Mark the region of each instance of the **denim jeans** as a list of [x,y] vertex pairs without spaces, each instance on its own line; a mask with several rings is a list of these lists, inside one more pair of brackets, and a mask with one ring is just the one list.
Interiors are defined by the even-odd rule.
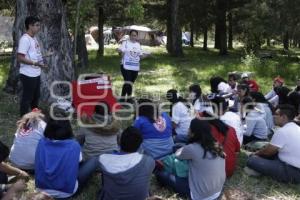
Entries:
[[92,157],[88,160],[87,160],[80,164],[79,168],[78,177],[79,189],[80,189],[86,185],[86,183],[92,175],[96,170],[100,169],[99,156],[95,156],[97,157]]
[[170,173],[163,170],[158,170],[154,172],[157,178],[158,182],[162,183],[161,184],[171,188],[172,189],[181,196],[189,197],[190,195],[190,191],[189,187],[188,178],[182,178],[174,175]]
[[272,177],[272,178],[281,182],[290,183],[300,183],[300,169],[287,164],[287,163],[282,162],[277,156],[275,159],[269,160],[271,159],[267,159],[257,156],[252,156],[248,159],[247,164],[247,166],[252,169],[264,175]]

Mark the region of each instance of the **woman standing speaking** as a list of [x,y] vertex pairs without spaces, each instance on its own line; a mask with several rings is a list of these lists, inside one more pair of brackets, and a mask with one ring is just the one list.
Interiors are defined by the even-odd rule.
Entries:
[[132,94],[132,87],[138,75],[138,73],[140,69],[140,59],[145,57],[148,55],[144,53],[143,54],[140,43],[138,41],[138,31],[136,30],[131,30],[130,33],[129,39],[126,40],[122,42],[121,46],[117,49],[120,54],[122,55],[121,66],[121,71],[124,81],[124,83],[122,89],[121,97],[121,101],[125,101],[127,95],[127,102],[131,102],[133,100],[130,98]]

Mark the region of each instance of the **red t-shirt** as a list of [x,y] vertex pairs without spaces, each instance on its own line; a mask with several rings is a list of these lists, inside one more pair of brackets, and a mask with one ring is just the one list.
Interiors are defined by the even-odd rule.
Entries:
[[255,80],[248,80],[247,83],[249,85],[250,91],[257,92],[259,91],[259,86]]
[[226,155],[225,161],[226,175],[228,177],[232,176],[235,169],[237,156],[236,153],[240,151],[240,144],[237,138],[236,134],[235,129],[229,126],[229,130],[228,128],[225,144],[224,141],[224,135],[220,132],[219,132],[215,126],[211,126],[211,129],[213,137],[223,146],[223,149]]

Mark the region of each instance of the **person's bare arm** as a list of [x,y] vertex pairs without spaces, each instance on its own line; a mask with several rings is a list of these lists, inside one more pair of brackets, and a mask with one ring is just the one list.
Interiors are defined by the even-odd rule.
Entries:
[[34,66],[39,67],[44,67],[44,64],[39,63],[26,58],[25,55],[21,54],[19,54],[18,52],[17,57],[18,62],[25,64]]
[[255,153],[255,155],[263,157],[271,157],[277,154],[278,152],[278,150],[279,148],[271,144],[269,144],[264,148]]
[[29,177],[28,173],[27,173],[24,171],[14,167],[2,162],[1,164],[0,162],[0,171],[6,173],[4,174],[13,175],[23,178],[28,179]]

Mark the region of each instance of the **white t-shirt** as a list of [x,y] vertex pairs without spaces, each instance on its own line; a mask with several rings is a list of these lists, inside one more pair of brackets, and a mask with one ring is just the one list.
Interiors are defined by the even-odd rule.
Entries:
[[207,111],[205,112],[213,113],[213,109],[210,102],[200,101],[200,99],[197,99],[194,104],[194,110],[197,112],[202,112]]
[[43,121],[39,121],[39,122],[36,128],[30,128],[27,130],[21,130],[16,132],[15,135],[14,141],[10,152],[9,158],[12,163],[18,167],[24,169],[34,169],[35,157],[35,155],[36,149],[40,139],[44,136],[44,132],[46,125],[47,124]]
[[123,52],[123,55],[121,63],[123,64],[124,69],[136,71],[139,71],[140,69],[140,56],[142,55],[142,51],[141,46],[139,42],[133,42],[129,40],[124,40],[126,41],[123,41],[121,46],[120,46],[119,50]]
[[274,134],[270,142],[273,145],[279,148],[278,152],[278,156],[280,160],[284,162],[297,168],[300,168],[300,127],[296,124],[293,122],[291,122],[286,124],[282,127],[278,129],[277,130]]
[[230,93],[231,92],[231,88],[230,85],[224,82],[222,82],[218,84],[218,89],[219,93],[225,94],[226,93]]
[[230,111],[226,111],[224,115],[220,116],[220,120],[224,122],[226,124],[234,128],[236,132],[236,135],[240,144],[241,145],[242,145],[243,139],[243,126],[240,118],[239,115]]
[[187,135],[188,133],[189,128],[190,124],[192,118],[188,107],[181,102],[177,102],[177,103],[173,105],[172,110],[172,121],[177,125],[175,129],[175,132],[179,135]]
[[[35,62],[43,62],[43,58],[42,56],[40,47],[38,42],[36,38],[34,37],[29,36],[26,32],[20,39],[18,48],[17,53],[25,55],[25,58],[31,60]],[[19,73],[30,77],[35,77],[40,76],[41,72],[41,71],[40,67],[35,66],[31,65],[23,64],[25,63],[20,63],[20,68]]]

